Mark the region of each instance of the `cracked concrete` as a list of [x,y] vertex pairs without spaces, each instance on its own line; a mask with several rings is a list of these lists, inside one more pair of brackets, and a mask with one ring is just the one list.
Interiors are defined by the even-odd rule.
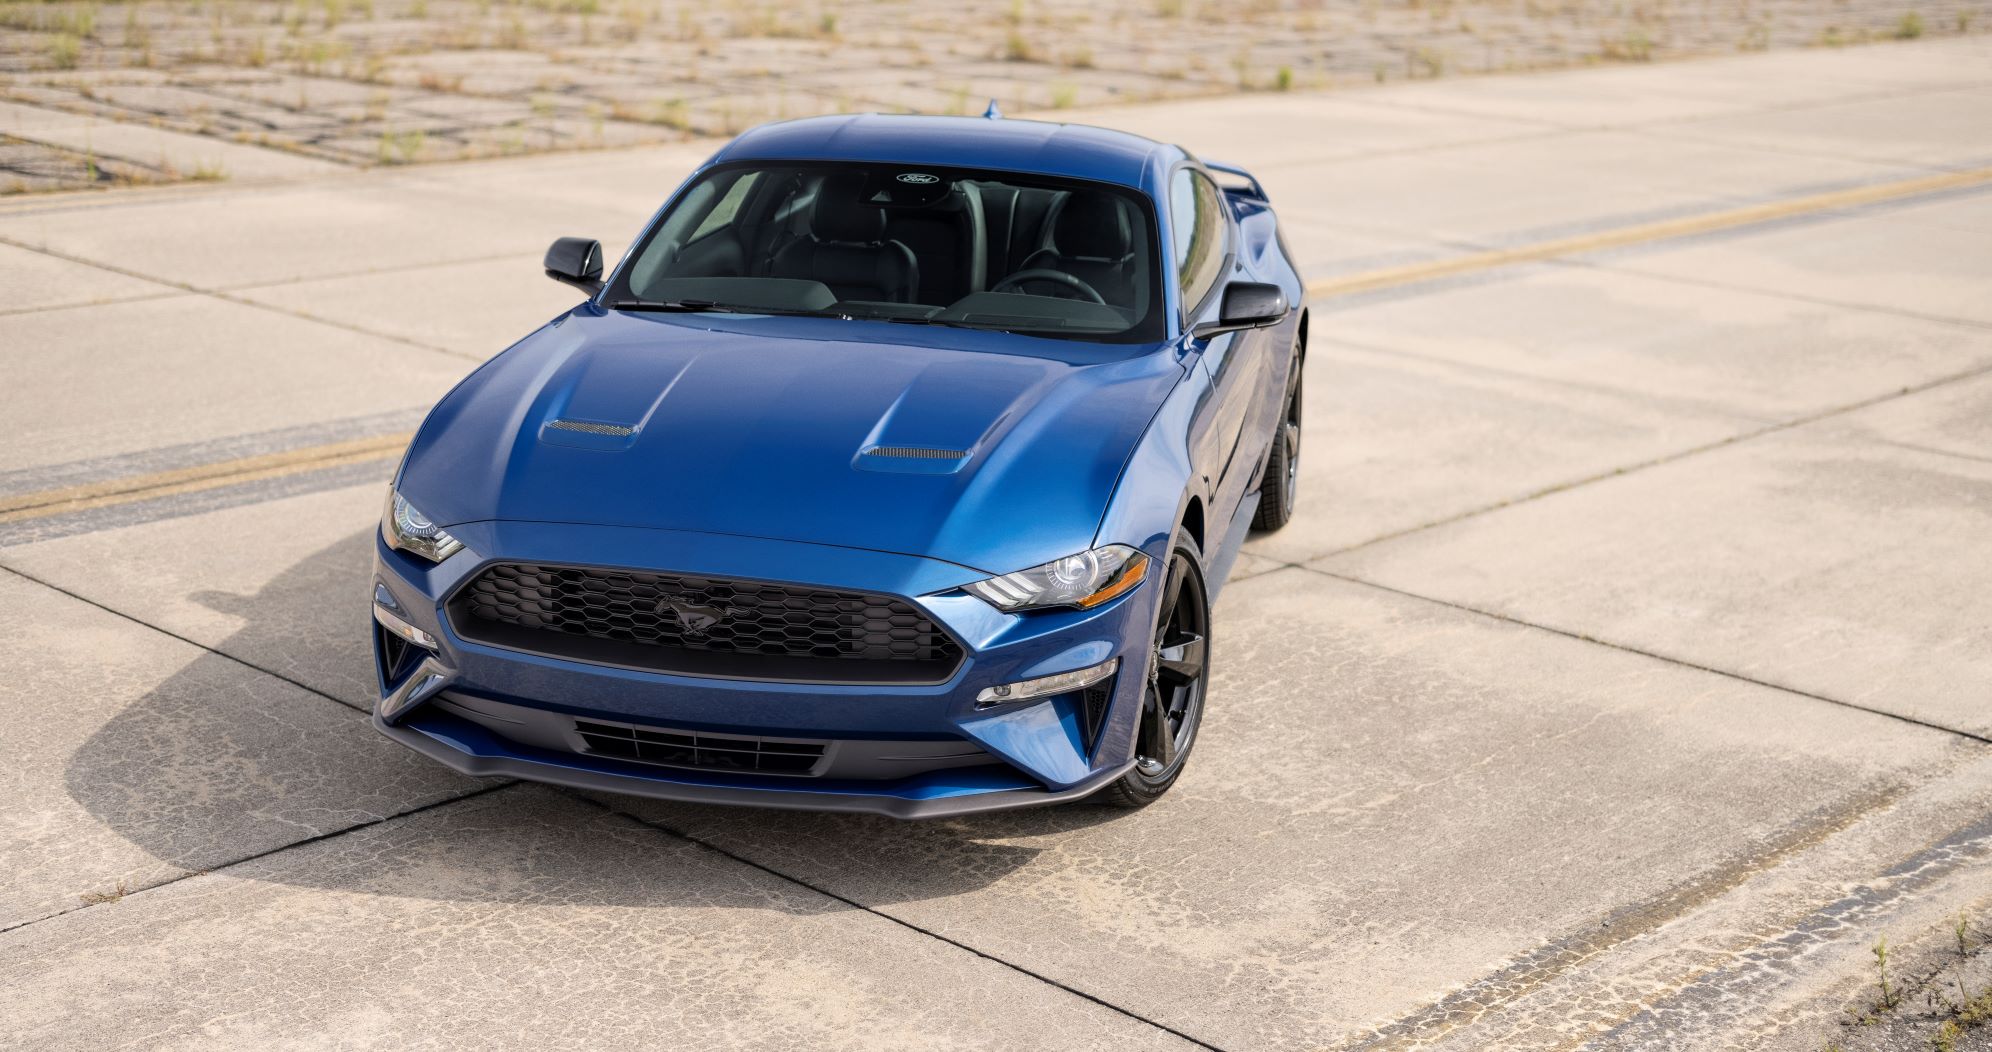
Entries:
[[[9,1034],[38,1048],[95,1048],[124,1043],[265,1046],[313,1034],[348,1047],[405,1047],[415,1033],[509,1047],[648,1045],[668,1033],[674,1047],[794,1047],[852,1049],[1190,1047],[1155,1028],[801,887],[547,790],[523,786],[240,865],[14,932],[0,974],[9,990]],[[77,1017],[74,999],[80,988],[118,1009]],[[576,945],[588,946],[584,962],[567,958]]]
[[136,891],[254,854],[474,791],[481,784],[406,756],[328,700],[7,573],[0,573],[0,645],[9,674],[0,695],[16,729],[0,745],[11,788],[0,830],[0,854],[9,860],[0,893],[0,928],[26,924],[85,905],[85,897]]
[[[1992,676],[1992,318],[1991,191],[1979,188],[1493,270],[1315,303],[1300,518],[1282,533],[1251,538],[1217,610],[1213,709],[1180,789],[1136,815],[1073,807],[925,824],[676,806],[458,779],[371,734],[363,570],[390,458],[63,514],[0,531],[0,755],[11,791],[0,804],[0,1030],[27,1047],[347,1045],[526,1048],[658,1043],[703,1047],[1732,1048],[1816,1051],[1862,994],[1877,936],[1925,960],[1958,914],[1992,905],[1992,726],[1983,713]],[[0,201],[2,496],[405,431],[421,403],[570,300],[536,265],[551,236],[627,237],[705,148],[699,144],[246,184]],[[1101,111],[1262,172],[1311,279],[1985,164],[1992,44],[1973,38],[1901,45]]]

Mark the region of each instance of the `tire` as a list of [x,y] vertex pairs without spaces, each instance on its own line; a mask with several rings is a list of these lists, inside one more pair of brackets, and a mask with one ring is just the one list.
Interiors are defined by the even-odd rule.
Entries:
[[1286,525],[1293,517],[1300,455],[1302,403],[1302,359],[1296,354],[1292,364],[1286,396],[1261,481],[1260,498],[1251,528],[1260,531],[1274,531]]
[[[1142,708],[1137,720],[1137,764],[1124,775],[1089,798],[1102,805],[1128,809],[1144,807],[1165,795],[1180,775],[1193,748],[1202,717],[1207,690],[1210,629],[1210,606],[1200,550],[1192,538],[1180,535],[1173,541],[1162,581],[1164,594],[1151,640]],[[1159,712],[1163,723],[1153,722]]]

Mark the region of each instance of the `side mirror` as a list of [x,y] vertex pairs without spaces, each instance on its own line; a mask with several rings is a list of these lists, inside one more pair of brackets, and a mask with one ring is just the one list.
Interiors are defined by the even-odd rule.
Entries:
[[1282,288],[1273,284],[1250,282],[1230,282],[1222,293],[1218,319],[1197,324],[1192,331],[1193,336],[1203,339],[1227,332],[1273,325],[1284,319],[1290,309]]
[[593,296],[602,290],[603,257],[600,242],[591,239],[564,237],[554,241],[545,254],[544,267],[547,276],[581,290]]

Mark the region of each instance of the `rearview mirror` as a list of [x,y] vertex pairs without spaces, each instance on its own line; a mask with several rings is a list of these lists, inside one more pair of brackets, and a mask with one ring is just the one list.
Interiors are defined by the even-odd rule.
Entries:
[[547,276],[581,290],[593,296],[602,290],[603,257],[600,242],[591,239],[564,237],[554,241],[545,254],[544,267]]
[[1249,282],[1231,282],[1223,290],[1218,319],[1197,324],[1192,334],[1201,340],[1227,332],[1273,325],[1284,319],[1290,309],[1283,290],[1275,284]]

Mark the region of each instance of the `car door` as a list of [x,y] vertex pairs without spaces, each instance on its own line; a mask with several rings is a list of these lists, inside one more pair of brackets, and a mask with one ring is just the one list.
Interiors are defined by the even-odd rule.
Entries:
[[[1200,471],[1211,482],[1212,532],[1209,536],[1213,543],[1237,506],[1258,467],[1255,449],[1247,448],[1246,424],[1266,374],[1261,332],[1247,329],[1190,342],[1212,390],[1195,439]],[[1229,209],[1216,185],[1199,170],[1182,166],[1172,176],[1170,203],[1176,267],[1186,330],[1218,314],[1224,280],[1234,267],[1235,231]]]

